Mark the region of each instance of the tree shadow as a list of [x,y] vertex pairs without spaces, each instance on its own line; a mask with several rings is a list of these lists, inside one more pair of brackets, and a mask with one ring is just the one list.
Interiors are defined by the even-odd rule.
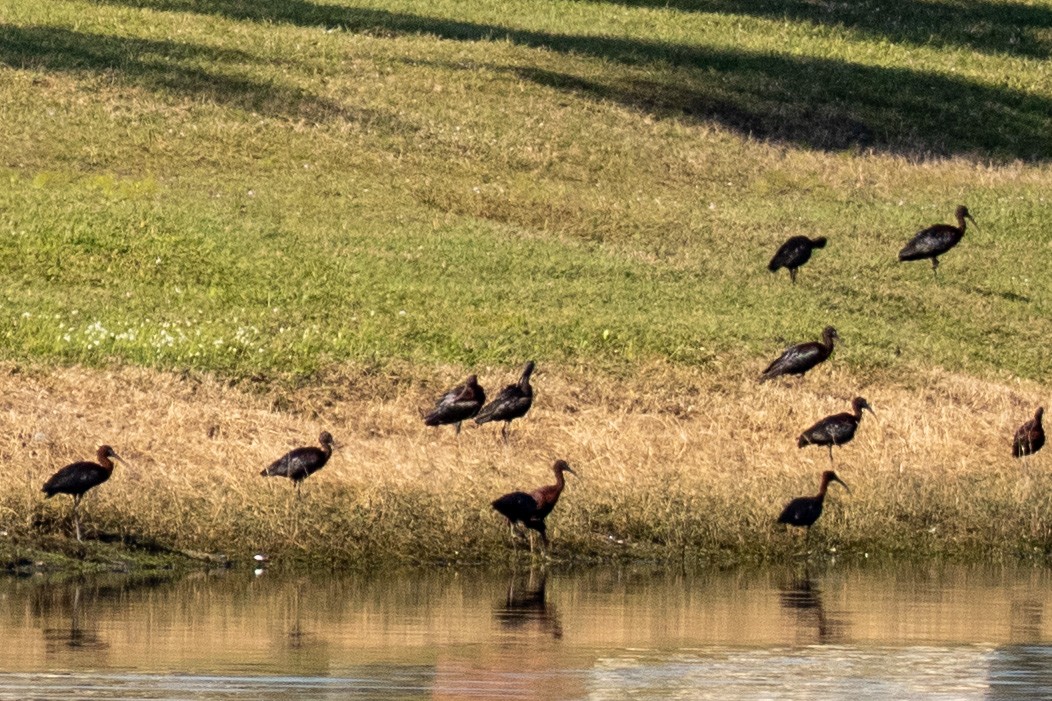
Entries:
[[36,26],[15,26],[0,24],[0,64],[15,68],[70,73],[111,73],[118,79],[140,87],[245,110],[267,116],[305,120],[312,123],[338,119],[373,122],[387,117],[371,111],[350,109],[336,102],[324,99],[304,91],[272,82],[261,82],[195,66],[197,62],[213,66],[225,63],[247,63],[257,59],[244,52],[169,41],[138,39],[78,32],[60,28]]
[[750,55],[740,52],[715,52],[706,70],[659,79],[645,78],[594,80],[534,67],[489,67],[516,74],[520,79],[604,101],[612,101],[661,117],[715,123],[748,137],[827,151],[870,149],[921,159],[959,155],[1000,160],[1042,161],[1052,156],[1052,100],[974,84],[968,81],[898,69],[883,69],[816,59]]
[[381,35],[426,34],[452,40],[494,40],[646,68],[646,75],[608,72],[610,79],[588,79],[536,67],[489,67],[516,72],[520,78],[553,88],[616,102],[662,117],[714,122],[753,138],[787,142],[819,150],[876,149],[920,158],[960,155],[993,159],[1047,160],[1052,153],[1052,100],[1025,92],[980,84],[966,79],[911,70],[874,67],[826,59],[787,56],[613,37],[567,35],[377,10],[314,4],[305,0],[99,0],[120,5],[217,15],[238,20],[332,27]]
[[957,2],[950,0],[613,0],[584,0],[593,3],[653,9],[669,9],[682,12],[732,14],[845,28],[869,39],[886,39],[895,43],[942,48],[960,47],[991,54],[1004,54],[1047,59],[1052,53],[1052,8],[1009,2]]

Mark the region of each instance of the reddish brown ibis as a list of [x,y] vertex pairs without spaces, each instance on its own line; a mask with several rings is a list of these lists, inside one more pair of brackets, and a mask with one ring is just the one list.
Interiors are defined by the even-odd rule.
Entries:
[[959,243],[965,232],[966,224],[966,218],[979,227],[964,205],[958,205],[955,211],[957,226],[945,224],[938,224],[919,231],[899,253],[899,261],[910,261],[926,259],[931,259],[933,274],[937,276],[938,256],[946,253]]
[[834,341],[839,339],[837,332],[831,325],[822,330],[822,341],[801,343],[788,348],[776,359],[771,363],[761,375],[759,381],[763,382],[780,376],[793,374],[802,376],[817,365],[830,357],[834,347]]
[[839,482],[850,494],[850,490],[844,482],[838,478],[835,472],[829,470],[822,473],[819,492],[814,496],[797,497],[789,502],[784,508],[778,519],[778,523],[807,528],[808,536],[811,527],[821,515],[824,501],[828,486],[832,482]]
[[48,498],[60,493],[73,495],[73,515],[77,540],[81,541],[81,533],[79,523],[78,506],[83,496],[87,491],[109,479],[114,468],[113,460],[124,462],[109,445],[101,445],[97,451],[97,462],[83,461],[66,465],[51,476],[43,486],[42,490]]
[[295,483],[297,499],[300,495],[300,489],[302,481],[312,474],[323,468],[330,458],[334,447],[333,438],[330,433],[323,431],[319,436],[320,448],[311,446],[297,448],[287,453],[259,473],[265,477],[278,476],[290,479]]
[[1026,422],[1016,431],[1013,442],[1012,455],[1017,458],[1030,455],[1041,449],[1045,442],[1045,436],[1042,425],[1043,407],[1039,407],[1036,411],[1034,418]]
[[480,410],[474,420],[480,425],[493,421],[505,421],[501,434],[503,439],[507,443],[507,432],[511,421],[524,416],[532,406],[533,396],[533,389],[529,382],[536,364],[532,361],[528,361],[525,366],[518,382],[502,389],[494,399]]
[[784,242],[769,263],[768,268],[771,272],[775,272],[782,268],[789,269],[791,283],[795,284],[797,269],[805,264],[811,257],[813,250],[826,247],[827,240],[824,236],[812,239],[805,236],[793,236]]
[[437,401],[434,408],[423,418],[426,426],[436,426],[454,424],[458,435],[461,429],[461,423],[477,415],[484,404],[486,396],[483,388],[478,384],[476,375],[471,374],[463,384],[454,387],[443,394]]
[[[555,477],[555,484],[540,487],[531,492],[513,492],[502,496],[492,502],[492,507],[507,519],[514,538],[516,536],[516,524],[540,533],[544,549],[548,546],[545,519],[555,506],[565,486],[564,472],[576,475],[565,460],[556,460],[552,467]],[[533,550],[533,541],[531,537],[530,542],[531,553]]]
[[875,412],[865,399],[857,396],[852,403],[853,412],[840,413],[825,417],[803,432],[798,439],[798,447],[802,448],[808,445],[820,445],[829,447],[830,462],[832,462],[832,446],[839,446],[849,442],[853,439],[861,420],[863,410],[867,410],[875,416]]

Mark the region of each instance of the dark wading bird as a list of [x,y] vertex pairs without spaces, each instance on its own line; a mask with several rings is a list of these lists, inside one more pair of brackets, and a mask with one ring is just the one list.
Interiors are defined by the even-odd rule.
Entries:
[[784,267],[789,270],[791,282],[795,285],[797,269],[805,264],[810,258],[814,249],[825,248],[827,240],[824,236],[812,239],[805,236],[793,236],[783,243],[769,263],[768,268],[772,273]]
[[505,421],[501,434],[503,439],[507,443],[507,432],[511,421],[524,416],[531,407],[533,399],[533,390],[529,381],[536,364],[530,360],[525,366],[518,383],[509,385],[502,389],[494,399],[480,410],[474,420],[480,425],[493,421]]
[[[552,465],[556,480],[554,484],[541,487],[529,493],[523,492],[513,492],[502,496],[492,502],[492,507],[508,520],[513,538],[517,535],[516,524],[538,532],[542,540],[543,547],[547,550],[548,542],[546,531],[546,525],[544,520],[553,509],[558,501],[565,484],[564,471],[576,475],[565,460],[558,460]],[[533,540],[531,536],[529,548],[533,551]]]
[[863,409],[867,410],[875,416],[875,412],[865,399],[857,396],[852,403],[853,413],[844,412],[826,417],[816,423],[801,434],[798,440],[798,447],[802,448],[808,445],[821,445],[829,447],[829,459],[832,463],[832,447],[842,445],[851,441],[855,434],[861,420]]
[[1042,424],[1043,407],[1039,407],[1036,411],[1034,418],[1023,424],[1016,432],[1014,437],[1012,453],[1014,457],[1018,458],[1035,453],[1042,448],[1045,442],[1045,436]]
[[461,422],[476,416],[484,404],[486,396],[484,389],[478,384],[476,375],[471,374],[464,383],[452,388],[439,397],[433,410],[424,417],[424,423],[428,426],[437,426],[451,424],[455,424],[456,434],[460,434]]
[[822,513],[824,499],[830,482],[839,482],[850,494],[850,489],[832,470],[823,472],[818,495],[807,497],[798,497],[792,500],[786,505],[778,519],[778,523],[807,528],[807,535],[809,536],[811,526],[815,523]]
[[300,495],[300,489],[302,481],[312,474],[323,468],[331,456],[333,449],[333,438],[329,432],[321,432],[318,440],[322,447],[299,447],[287,453],[259,473],[265,477],[277,476],[289,478],[293,481],[296,487],[297,500]]
[[933,273],[937,278],[938,256],[947,252],[959,243],[965,232],[966,224],[965,219],[970,220],[978,227],[965,206],[961,205],[956,207],[955,215],[958,223],[957,227],[946,224],[938,224],[922,230],[915,235],[899,253],[899,261],[911,261],[931,258]]
[[66,465],[51,476],[41,489],[48,498],[60,493],[73,495],[73,515],[77,540],[82,540],[79,522],[78,507],[83,495],[90,489],[107,481],[111,476],[114,466],[113,460],[124,462],[109,445],[101,445],[97,451],[97,462],[83,461]]
[[833,339],[839,339],[837,332],[831,325],[823,330],[821,342],[806,342],[789,347],[775,360],[771,363],[761,375],[759,381],[763,382],[779,376],[794,374],[802,376],[817,365],[829,358],[833,350]]

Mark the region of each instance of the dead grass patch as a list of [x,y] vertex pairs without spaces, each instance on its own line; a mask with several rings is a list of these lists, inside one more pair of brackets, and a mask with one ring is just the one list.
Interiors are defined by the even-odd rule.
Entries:
[[[509,557],[505,528],[488,503],[502,493],[548,482],[551,461],[564,457],[579,471],[550,520],[555,557],[698,559],[775,559],[799,553],[799,542],[772,524],[781,506],[792,496],[813,493],[829,458],[822,448],[796,448],[798,433],[823,415],[846,410],[860,380],[843,371],[818,370],[804,380],[758,384],[751,375],[710,376],[668,366],[654,367],[635,380],[615,379],[546,367],[536,380],[537,402],[528,419],[513,424],[511,444],[505,448],[494,428],[467,426],[461,435],[424,428],[418,414],[443,389],[466,373],[453,368],[394,377],[332,372],[316,385],[298,389],[255,388],[252,392],[208,376],[184,376],[128,367],[106,370],[6,366],[0,376],[0,524],[13,538],[68,531],[69,499],[44,501],[39,487],[55,469],[73,460],[89,458],[99,443],[110,443],[129,462],[84,501],[86,532],[121,533],[189,550],[223,552],[239,558],[257,552],[338,562],[482,561]],[[853,444],[835,450],[835,468],[854,492],[832,490],[828,508],[811,537],[816,547],[844,552],[1042,555],[1052,546],[1052,481],[1043,452],[1024,463],[1010,458],[1010,437],[1046,394],[1045,388],[1023,382],[994,383],[933,370],[904,384],[870,385],[863,392],[878,414],[866,417]],[[259,469],[293,446],[313,443],[321,429],[331,431],[339,446],[332,463],[305,483],[302,503],[295,504],[290,483],[259,478]],[[516,368],[485,368],[478,375],[491,392],[514,377]]]

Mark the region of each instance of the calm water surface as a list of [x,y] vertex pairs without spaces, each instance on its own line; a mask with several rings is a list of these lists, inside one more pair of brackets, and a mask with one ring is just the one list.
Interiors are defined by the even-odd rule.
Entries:
[[472,571],[329,577],[243,572],[200,574],[173,581],[113,577],[65,581],[44,576],[0,578],[0,699],[283,699],[300,698],[571,699],[1052,699],[1052,636],[1043,614],[1052,601],[1052,572],[1038,568],[900,567],[834,567],[808,573],[802,569],[676,574],[614,570],[573,573],[525,569],[515,574]]

